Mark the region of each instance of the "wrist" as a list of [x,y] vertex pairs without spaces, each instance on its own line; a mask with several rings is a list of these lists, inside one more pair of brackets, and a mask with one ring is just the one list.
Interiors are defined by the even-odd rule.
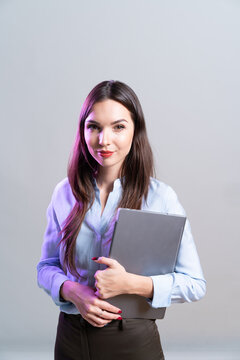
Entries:
[[77,304],[81,302],[85,302],[86,290],[88,294],[88,292],[90,288],[88,286],[80,284],[80,283],[68,280],[67,280],[62,284],[61,293],[62,294],[61,296],[67,301],[71,302],[76,305]]
[[143,276],[130,273],[128,273],[127,282],[127,291],[125,291],[129,294],[134,294],[142,296],[148,298],[152,298],[153,294],[153,282],[150,276]]
[[73,302],[73,293],[72,289],[73,289],[74,282],[69,280],[67,280],[61,285],[60,290],[60,298],[65,299],[63,300]]

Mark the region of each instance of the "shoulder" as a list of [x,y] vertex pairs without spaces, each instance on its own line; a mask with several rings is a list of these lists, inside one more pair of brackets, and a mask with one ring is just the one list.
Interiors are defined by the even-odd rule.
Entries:
[[61,180],[61,181],[57,183],[54,189],[54,192],[53,193],[55,196],[59,194],[60,193],[64,192],[68,192],[71,187],[70,186],[69,182],[68,177],[65,177],[65,178]]
[[168,213],[177,214],[181,214],[181,215],[185,214],[185,212],[180,203],[177,195],[173,188],[169,185],[155,178],[150,177],[150,181],[148,199],[152,200],[152,202],[154,198],[154,202],[158,201],[161,206],[161,211],[163,210]]
[[151,177],[150,180],[149,190],[160,194],[166,194],[168,190],[169,187],[170,186],[165,183],[155,178]]
[[170,196],[177,196],[175,192],[172,187],[162,181],[159,180],[151,177],[150,179],[149,192],[154,194],[155,196],[159,196],[165,199],[166,197],[166,199]]
[[74,205],[76,201],[71,189],[68,178],[66,177],[58,183],[57,184],[54,189],[52,197],[52,204],[56,213],[61,214],[64,218],[70,212]]

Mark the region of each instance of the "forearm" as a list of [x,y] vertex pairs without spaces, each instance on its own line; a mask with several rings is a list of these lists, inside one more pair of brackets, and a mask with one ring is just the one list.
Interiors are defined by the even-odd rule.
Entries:
[[153,297],[151,302],[151,306],[155,308],[163,307],[167,307],[174,303],[190,302],[200,300],[205,294],[206,288],[206,284],[204,278],[193,278],[186,274],[174,273],[169,274],[152,276],[154,291]]
[[80,291],[84,288],[86,288],[86,286],[70,280],[66,280],[62,285],[60,289],[60,296],[65,300],[74,303],[78,302],[80,300],[80,296],[83,291]]
[[153,282],[151,278],[152,277],[138,275],[130,273],[127,273],[127,282],[126,280],[127,288],[127,293],[130,294],[134,294],[142,296],[148,298],[152,298],[153,294]]
[[171,298],[171,303],[190,302],[198,301],[199,300],[205,295],[206,291],[206,282],[203,278],[201,279],[197,278],[193,278],[184,274],[175,273],[174,276],[174,285],[172,289]]

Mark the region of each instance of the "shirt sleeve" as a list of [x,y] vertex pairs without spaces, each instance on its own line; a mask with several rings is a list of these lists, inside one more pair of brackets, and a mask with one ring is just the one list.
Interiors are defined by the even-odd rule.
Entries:
[[64,272],[61,266],[59,256],[59,248],[58,244],[61,238],[59,234],[60,228],[55,211],[53,205],[53,196],[52,200],[48,207],[47,212],[47,227],[44,236],[44,241],[42,247],[41,257],[39,262],[37,266],[37,276],[38,286],[46,291],[52,298],[56,305],[60,306],[69,303],[60,297],[60,288],[64,281],[69,280],[69,279]]
[[[166,307],[170,306],[173,303],[192,302],[200,299],[205,295],[206,289],[206,284],[193,238],[189,221],[187,218],[185,225],[174,272],[170,274],[151,276],[153,283],[153,298],[148,301],[153,308]],[[167,213],[186,216],[184,209],[179,202],[176,194],[170,186],[169,186],[166,201]]]

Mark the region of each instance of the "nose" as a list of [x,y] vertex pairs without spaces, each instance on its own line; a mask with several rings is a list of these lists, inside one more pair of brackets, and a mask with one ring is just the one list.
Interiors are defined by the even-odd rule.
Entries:
[[110,144],[111,140],[111,139],[108,129],[103,129],[99,134],[99,143],[101,146],[105,146]]

